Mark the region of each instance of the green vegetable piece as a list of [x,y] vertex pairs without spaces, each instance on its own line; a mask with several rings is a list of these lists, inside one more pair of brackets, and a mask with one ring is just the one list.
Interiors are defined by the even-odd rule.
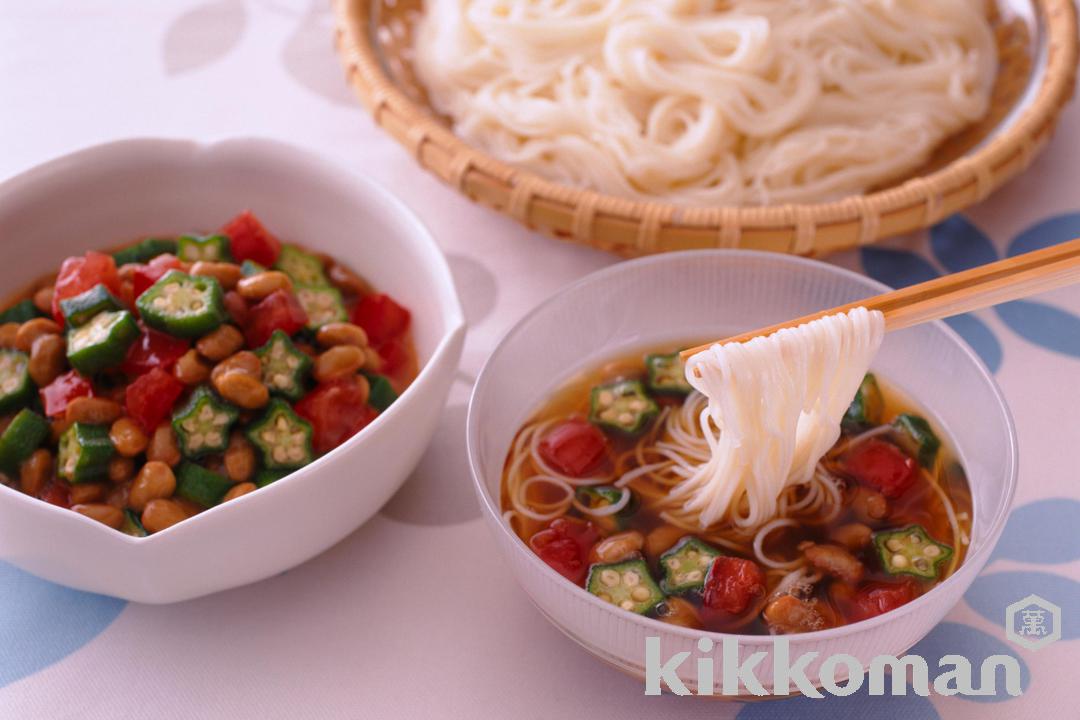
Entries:
[[140,242],[113,252],[112,255],[117,265],[133,263],[145,263],[162,254],[176,254],[178,246],[177,240],[161,238],[146,238]]
[[329,282],[325,274],[322,260],[314,255],[307,253],[294,245],[286,244],[282,248],[274,268],[283,272],[289,276],[295,285],[313,287],[329,286]]
[[[581,486],[576,489],[575,496],[576,502],[590,509],[599,509],[615,504],[623,498],[623,490],[613,486]],[[637,511],[639,504],[637,496],[630,490],[626,489],[630,494],[630,498],[622,509],[613,514],[590,517],[590,521],[603,531],[611,533],[626,529],[628,520]]]
[[884,405],[883,396],[874,375],[867,372],[853,400],[842,419],[842,428],[848,432],[857,432],[880,424]]
[[109,312],[123,310],[124,306],[103,284],[99,284],[86,291],[73,297],[61,300],[60,307],[69,328],[79,327],[85,324],[100,312]]
[[125,510],[123,522],[119,530],[126,534],[137,537],[147,537],[148,535],[139,518],[132,510]]
[[591,405],[589,421],[599,426],[629,435],[635,435],[641,432],[646,426],[659,412],[659,407],[647,394],[641,382],[635,380],[617,382],[594,387],[591,392]]
[[703,589],[705,578],[711,564],[722,553],[692,535],[683,538],[674,546],[660,556],[660,565],[664,572],[664,577],[661,582],[661,586],[666,593],[674,594]]
[[180,237],[177,243],[177,255],[181,260],[189,262],[204,261],[218,262],[231,260],[230,247],[230,239],[224,235],[211,235],[207,236],[185,235]]
[[74,423],[60,438],[58,451],[57,474],[72,483],[79,483],[97,480],[106,476],[108,464],[115,450],[109,436],[108,426]]
[[332,287],[320,287],[300,286],[296,288],[296,297],[307,314],[308,320],[305,327],[312,331],[316,331],[324,325],[334,322],[347,322],[349,318],[340,291]]
[[39,446],[49,433],[50,426],[47,420],[41,415],[29,409],[24,408],[18,412],[4,431],[0,436],[0,469],[9,473],[16,472],[20,463],[27,459]]
[[31,402],[34,396],[34,386],[28,372],[29,357],[23,352],[11,349],[0,349],[0,413],[8,413],[24,407]]
[[0,312],[0,324],[12,322],[21,323],[39,317],[46,317],[45,313],[42,313],[30,299],[25,299],[16,303],[2,312]]
[[176,495],[189,500],[205,507],[210,507],[220,503],[223,497],[232,485],[231,481],[226,477],[192,462],[184,461],[179,467],[177,472]]
[[935,579],[941,567],[953,554],[952,548],[933,539],[922,526],[914,524],[904,528],[878,532],[873,534],[873,542],[879,553],[882,567],[887,573],[895,575],[902,574],[911,575],[925,579]]
[[688,395],[693,389],[685,377],[685,367],[678,352],[670,354],[650,354],[646,356],[645,361],[647,372],[647,386],[652,392],[661,394]]
[[238,418],[239,410],[232,405],[218,398],[209,387],[202,385],[195,389],[184,406],[173,413],[172,422],[181,452],[186,458],[196,458],[210,453],[223,452],[228,445],[230,428]]
[[312,429],[310,424],[294,412],[287,402],[274,397],[268,405],[262,417],[248,428],[247,437],[254,445],[261,458],[263,467],[269,470],[290,470],[299,468],[311,462],[314,456],[311,444]]
[[915,457],[923,467],[928,468],[933,467],[941,442],[925,419],[920,416],[912,414],[901,414],[894,420],[893,425],[898,443],[911,455]]
[[594,564],[590,568],[586,586],[589,592],[605,601],[629,611],[641,614],[646,613],[663,600],[665,596],[652,578],[644,561],[639,558],[611,564]]
[[368,381],[370,388],[368,404],[379,412],[385,411],[398,397],[398,395],[387,377],[376,373],[364,373],[364,374]]
[[247,277],[258,274],[267,270],[267,268],[259,263],[249,259],[242,261],[240,267],[242,276]]
[[127,310],[108,312],[100,312],[84,325],[69,330],[67,337],[67,357],[70,365],[84,375],[91,375],[101,370],[118,365],[123,361],[131,344],[140,336],[141,332],[133,315]]
[[136,301],[136,305],[145,323],[154,329],[182,338],[194,338],[207,334],[221,325],[227,319],[227,313],[223,305],[223,293],[216,279],[203,276],[192,276],[177,270],[170,270],[152,286],[140,295]]
[[259,470],[255,475],[253,481],[257,487],[262,488],[286,476],[292,472],[291,470]]
[[262,365],[262,381],[270,391],[293,400],[299,399],[305,392],[304,382],[312,366],[312,360],[308,355],[298,349],[284,331],[279,329],[274,331],[267,342],[255,351]]

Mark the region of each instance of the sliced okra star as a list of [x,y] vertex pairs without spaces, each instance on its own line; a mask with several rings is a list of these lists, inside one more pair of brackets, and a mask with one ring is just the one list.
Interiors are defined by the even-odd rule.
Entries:
[[21,323],[26,322],[35,318],[45,316],[30,299],[24,299],[9,307],[0,313],[0,324],[12,322]]
[[702,589],[706,575],[713,560],[721,555],[719,551],[693,536],[689,536],[682,539],[674,546],[660,556],[660,563],[665,575],[660,584],[665,592],[673,594]]
[[296,290],[297,299],[307,314],[308,320],[305,327],[315,332],[324,325],[333,322],[347,322],[349,318],[340,291],[332,287],[298,286]]
[[109,312],[123,310],[125,306],[102,284],[98,284],[84,292],[60,301],[60,308],[68,327],[73,328],[82,326],[101,312]]
[[57,468],[57,474],[71,483],[79,483],[97,480],[106,476],[109,462],[114,452],[114,447],[110,439],[108,426],[75,423],[64,432],[59,441]]
[[866,373],[853,400],[842,419],[842,428],[849,432],[857,432],[880,423],[884,402],[882,394],[875,377],[872,373]]
[[219,503],[232,485],[231,481],[226,477],[192,462],[185,461],[179,467],[176,474],[176,495],[206,507],[210,507]]
[[196,458],[206,454],[220,452],[227,448],[231,426],[237,419],[239,412],[236,407],[218,398],[214,392],[203,384],[195,389],[186,403],[173,414],[172,422],[181,452],[185,457]]
[[376,410],[380,412],[385,411],[398,397],[398,395],[387,377],[376,373],[364,372],[369,384],[369,393],[368,404]]
[[929,468],[933,466],[941,443],[927,421],[919,415],[905,413],[897,416],[893,423],[896,438],[899,443],[908,453],[916,458],[923,467]]
[[659,411],[658,404],[648,396],[642,383],[636,380],[617,382],[594,387],[591,392],[591,404],[589,420],[596,425],[630,435],[639,434]]
[[0,470],[10,473],[17,471],[19,464],[29,457],[38,447],[49,433],[50,425],[44,417],[29,409],[25,408],[18,412],[0,436]]
[[177,270],[171,270],[136,299],[136,305],[145,323],[154,329],[182,338],[200,337],[214,330],[228,317],[223,304],[223,293],[217,280],[211,277],[190,275]]
[[129,509],[124,511],[124,518],[119,530],[124,533],[136,537],[147,537],[148,535],[139,518],[134,512]]
[[589,519],[592,523],[606,532],[616,532],[627,528],[627,520],[637,511],[639,504],[637,497],[630,488],[620,488],[613,486],[579,486],[575,492],[575,502],[591,510],[595,510],[616,504],[622,500],[624,493],[630,493],[630,498],[622,509],[613,514],[594,516]]
[[162,254],[176,254],[178,245],[177,240],[161,238],[147,238],[135,244],[111,253],[117,266],[132,263],[145,263]]
[[950,546],[938,542],[932,538],[922,526],[914,524],[904,528],[879,532],[873,535],[873,542],[879,553],[883,569],[891,575],[905,574],[927,579],[933,579],[937,577],[940,567],[952,556],[953,550]]
[[665,596],[652,578],[644,561],[639,558],[610,564],[595,564],[591,566],[586,584],[588,591],[603,600],[628,611],[644,614],[661,602]]
[[123,361],[130,346],[142,334],[131,312],[124,310],[120,311],[100,312],[82,326],[70,329],[67,335],[67,358],[70,365],[82,375],[91,375],[101,370],[118,365]]
[[668,354],[650,354],[646,356],[645,361],[647,372],[647,383],[649,390],[655,393],[686,396],[693,390],[685,378],[685,367],[679,352]]
[[262,381],[270,391],[294,400],[298,399],[305,393],[304,381],[312,366],[311,358],[295,346],[285,332],[279,329],[273,332],[267,342],[255,351],[261,363],[262,371]]
[[252,442],[260,456],[263,467],[269,470],[285,470],[296,469],[310,463],[313,458],[311,441],[312,429],[309,423],[297,415],[285,401],[276,398],[271,400],[263,416],[248,428],[247,437]]
[[325,273],[322,260],[314,255],[307,253],[294,245],[286,244],[282,247],[274,268],[287,274],[295,285],[313,287],[330,285]]
[[217,262],[231,260],[229,237],[222,235],[199,236],[193,235],[184,235],[178,239],[176,252],[179,259],[187,262],[206,261]]
[[11,349],[0,349],[0,413],[7,413],[24,407],[33,399],[34,387],[28,372],[29,357],[23,352]]

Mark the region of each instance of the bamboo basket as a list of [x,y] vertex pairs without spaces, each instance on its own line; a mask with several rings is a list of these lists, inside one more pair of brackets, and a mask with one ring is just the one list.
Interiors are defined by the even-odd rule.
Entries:
[[925,167],[891,185],[832,202],[754,207],[687,207],[661,202],[636,201],[554,183],[531,172],[515,168],[461,141],[432,109],[410,66],[412,30],[423,0],[335,0],[336,44],[350,83],[380,125],[410,151],[419,164],[473,200],[507,214],[535,230],[629,256],[697,248],[748,248],[808,255],[822,255],[927,227],[981,200],[1027,168],[1051,136],[1060,113],[1074,91],[1078,54],[1077,21],[1073,0],[1030,0],[1031,17],[1014,11],[1016,0],[993,14],[1001,62],[987,118],[945,141]]

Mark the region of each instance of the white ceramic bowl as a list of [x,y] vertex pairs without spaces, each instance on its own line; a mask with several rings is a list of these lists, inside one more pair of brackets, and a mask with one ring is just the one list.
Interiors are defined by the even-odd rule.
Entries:
[[[664,660],[684,650],[699,658],[695,640],[707,635],[719,644],[724,635],[683,629],[617,609],[569,582],[536,557],[502,519],[499,504],[500,477],[508,447],[516,431],[551,389],[575,373],[614,355],[650,344],[724,337],[870,296],[886,289],[881,284],[848,271],[812,260],[750,251],[700,251],[656,256],[616,265],[573,284],[531,312],[510,331],[491,356],[476,383],[467,421],[468,455],[484,515],[498,545],[530,598],[555,625],[596,656],[634,675],[643,676],[645,637],[658,636]],[[956,573],[927,594],[893,612],[845,627],[789,636],[792,659],[809,650],[822,653],[809,667],[808,677],[817,678],[821,660],[831,654],[849,653],[866,665],[875,654],[901,654],[937,624],[962,595],[986,561],[1001,532],[1012,499],[1017,473],[1016,439],[1010,415],[999,390],[980,360],[946,325],[935,323],[889,334],[873,366],[875,371],[918,401],[947,432],[968,473],[974,496],[974,532],[967,559]],[[742,662],[753,652],[768,652],[757,674],[766,689],[771,687],[773,637],[739,635]],[[679,675],[690,689],[697,687],[694,659],[681,665]],[[721,662],[715,661],[716,688],[721,688]]]
[[417,463],[433,432],[459,359],[464,335],[464,319],[446,262],[427,230],[403,204],[366,179],[334,167],[315,156],[282,143],[262,140],[234,140],[208,145],[176,140],[131,140],[102,145],[53,160],[0,184],[0,224],[5,262],[0,264],[0,295],[13,293],[40,275],[55,270],[64,257],[150,235],[214,229],[241,210],[250,208],[278,235],[341,259],[412,310],[414,337],[422,369],[413,384],[385,413],[339,448],[272,485],[204,513],[147,538],[132,538],[84,517],[0,485],[0,558],[37,575],[73,587],[153,604],[178,601],[253,582],[281,572],[321,552],[361,525],[392,496]]

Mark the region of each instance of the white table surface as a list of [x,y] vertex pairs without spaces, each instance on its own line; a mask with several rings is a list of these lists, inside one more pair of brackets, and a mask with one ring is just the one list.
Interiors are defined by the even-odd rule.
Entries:
[[[209,139],[256,135],[289,140],[364,172],[405,199],[433,230],[452,266],[471,326],[461,368],[434,443],[409,482],[373,520],[327,553],[278,577],[250,586],[173,606],[141,606],[64,590],[0,563],[0,718],[535,718],[580,717],[588,707],[603,717],[636,718],[1007,718],[1080,717],[1075,661],[1080,658],[1080,492],[1076,430],[1080,416],[1080,308],[1080,289],[1064,290],[1039,299],[1052,309],[1019,307],[1010,315],[981,311],[968,333],[989,361],[1001,350],[996,374],[1015,413],[1021,444],[1021,485],[1003,547],[963,602],[931,637],[936,650],[1015,653],[1026,666],[1024,695],[986,703],[956,698],[794,700],[747,706],[718,701],[643,697],[643,685],[598,663],[551,627],[531,606],[489,541],[469,480],[463,444],[465,410],[472,380],[499,337],[524,313],[564,284],[616,260],[607,254],[541,237],[464,199],[415,167],[409,155],[378,131],[348,90],[331,45],[331,18],[326,0],[0,0],[0,180],[77,147],[138,135]],[[1050,219],[1033,234],[1063,240],[1080,233],[1080,106],[1072,105],[1052,144],[1029,173],[939,232],[937,248],[951,241],[957,253],[935,256],[927,233],[887,242],[893,253],[849,253],[829,260],[901,284],[994,249],[1000,256],[1023,231]],[[1036,591],[1063,607],[1065,640],[1035,653],[1006,644],[997,605]]]

